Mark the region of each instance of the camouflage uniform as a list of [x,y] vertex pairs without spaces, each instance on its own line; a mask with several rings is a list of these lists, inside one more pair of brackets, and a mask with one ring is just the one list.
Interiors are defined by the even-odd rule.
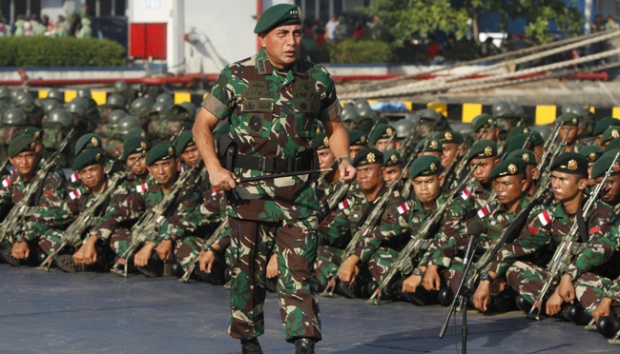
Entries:
[[[314,294],[315,288],[312,267],[315,256],[318,201],[307,175],[247,184],[236,188],[230,196],[227,211],[232,231],[233,266],[230,335],[235,338],[254,338],[264,333],[262,308],[265,292],[265,271],[268,254],[259,245],[270,239],[276,239],[278,252],[279,276],[278,288],[282,320],[285,326],[286,340],[293,342],[297,336],[321,340],[318,300]],[[278,73],[269,61],[263,49],[255,56],[233,64],[223,70],[211,93],[201,105],[221,120],[228,118],[230,123],[229,137],[237,144],[236,166],[229,166],[238,177],[256,176],[276,170],[242,166],[239,161],[241,156],[248,160],[260,157],[274,158],[279,161],[296,165],[295,171],[307,168],[313,154],[310,148],[318,121],[337,120],[340,109],[334,86],[328,73],[322,68],[304,60],[296,60],[286,73]]]

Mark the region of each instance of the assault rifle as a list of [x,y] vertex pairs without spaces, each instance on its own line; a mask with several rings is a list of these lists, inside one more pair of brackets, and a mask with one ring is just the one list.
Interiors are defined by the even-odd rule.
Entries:
[[117,188],[126,178],[133,165],[139,161],[146,152],[142,152],[138,159],[131,164],[125,171],[117,175],[109,181],[105,190],[94,198],[86,210],[83,211],[69,226],[63,233],[61,245],[45,259],[37,269],[43,271],[49,271],[53,261],[58,254],[68,245],[78,248],[81,244],[84,232],[91,228],[101,219],[101,215],[105,210],[104,206],[110,199],[113,193]]
[[[415,257],[420,250],[428,249],[432,241],[429,237],[429,233],[441,219],[446,209],[452,202],[458,192],[463,189],[467,181],[475,169],[474,167],[468,174],[449,194],[449,198],[435,210],[430,218],[426,219],[420,230],[416,234],[411,236],[411,238],[405,246],[399,253],[392,266],[389,272],[367,302],[372,304],[379,305],[383,288],[387,288],[394,276],[399,272],[403,274],[409,274],[412,270],[412,266],[411,259]],[[480,162],[475,165],[477,166]]]
[[[221,236],[229,227],[229,220],[227,216],[220,222],[220,224],[214,231],[209,238],[206,240],[205,245],[210,245],[217,241]],[[196,266],[199,259],[199,254],[194,255],[196,256],[192,256],[192,260],[188,263],[190,264],[181,278],[179,278],[179,282],[185,282],[189,281],[191,275]]]
[[[145,242],[149,241],[157,236],[162,224],[170,210],[179,200],[182,193],[195,185],[195,180],[203,174],[206,174],[206,170],[200,161],[190,170],[183,173],[168,191],[157,205],[143,214],[131,229],[131,244],[115,263],[110,270],[127,278],[128,272],[129,257],[133,255],[139,246]],[[123,265],[123,270],[118,267]]]
[[[551,260],[547,266],[548,277],[527,316],[529,318],[534,318],[540,321],[541,315],[542,305],[546,295],[552,285],[558,282],[561,275],[571,262],[575,253],[579,253],[575,244],[579,235],[577,215],[568,233],[563,238],[560,244],[557,248]],[[583,209],[583,218],[587,220],[590,210],[594,205],[604,185],[620,156],[620,150],[615,156],[613,161],[606,172],[603,180],[598,184],[593,192],[588,199]]]
[[56,163],[62,152],[67,146],[75,131],[74,127],[67,135],[58,148],[50,158],[46,160],[33,178],[25,188],[22,199],[13,206],[4,220],[0,225],[1,230],[0,237],[0,243],[7,238],[5,237],[18,235],[22,232],[23,224],[32,214],[41,195],[43,187],[49,173]]

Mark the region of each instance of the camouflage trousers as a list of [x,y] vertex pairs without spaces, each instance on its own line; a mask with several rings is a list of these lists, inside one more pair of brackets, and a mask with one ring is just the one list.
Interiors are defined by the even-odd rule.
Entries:
[[257,337],[264,333],[264,322],[263,307],[265,296],[266,265],[271,254],[269,245],[274,239],[277,249],[279,273],[277,288],[282,322],[284,327],[286,340],[292,343],[298,336],[321,340],[318,300],[313,270],[313,263],[316,255],[317,225],[316,216],[301,220],[288,220],[282,223],[276,223],[230,218],[232,275],[231,282],[231,316],[229,324],[229,334],[236,339]]
[[[394,263],[394,260],[399,256],[397,251],[387,247],[380,247],[373,253],[369,261],[368,266],[368,271],[370,275],[371,280],[379,284],[385,279]],[[359,273],[362,273],[361,269]]]
[[[127,250],[130,246],[132,242],[131,235],[131,231],[125,228],[117,228],[111,236],[110,239],[110,247],[114,253],[116,257],[121,257]],[[153,251],[150,257],[150,261],[161,262],[161,261],[157,253],[153,249]],[[142,244],[135,249],[133,254],[129,256],[130,265],[133,262],[133,255],[141,249]]]
[[591,315],[594,310],[604,296],[606,292],[613,284],[613,280],[593,273],[586,273],[581,275],[574,284],[575,288],[575,297],[584,308]]
[[187,270],[197,259],[201,250],[204,246],[205,240],[201,238],[193,236],[189,236],[182,239],[177,240],[175,245],[174,256],[182,268],[182,269]]
[[[517,261],[507,269],[506,276],[508,284],[524,299],[528,302],[532,304],[535,302],[547,279],[548,279],[548,275],[545,269],[541,267],[528,262]],[[550,294],[554,291],[554,287],[549,289],[548,294]]]
[[335,247],[324,245],[318,247],[316,259],[314,267],[317,282],[320,289],[324,289],[328,284],[331,278],[337,273],[341,263],[344,250]]
[[462,276],[463,272],[463,259],[457,257],[453,258],[449,268],[443,269],[445,270],[440,271],[440,276],[445,285],[451,288],[453,294],[455,294],[458,289],[458,286]]
[[[47,255],[49,255],[55,251],[60,247],[62,243],[63,231],[59,230],[51,230],[51,229],[47,231],[40,237],[38,242],[39,246],[43,252]],[[61,252],[61,254],[69,254],[73,250],[73,246],[66,246]]]

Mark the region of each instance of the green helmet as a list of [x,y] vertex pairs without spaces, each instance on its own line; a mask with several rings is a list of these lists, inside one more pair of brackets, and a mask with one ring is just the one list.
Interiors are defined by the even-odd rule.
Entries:
[[107,97],[106,101],[106,105],[112,108],[124,109],[126,105],[126,98],[119,94],[112,94]]
[[66,109],[61,108],[57,108],[53,110],[48,114],[48,119],[45,125],[50,124],[58,124],[64,127],[72,127],[72,120],[70,114]]
[[173,96],[167,93],[162,93],[157,96],[155,101],[156,103],[161,102],[167,103],[170,107],[171,106],[175,103],[174,102]]
[[561,112],[564,113],[573,113],[581,117],[581,118],[585,118],[589,117],[589,114],[587,110],[582,106],[575,103],[567,103],[561,107]]
[[58,101],[54,99],[45,99],[45,100],[43,103],[43,110],[45,114],[48,114],[53,110],[57,108],[62,107],[62,104]]
[[14,89],[10,91],[10,104],[15,105],[17,101],[16,102],[17,97],[20,93],[25,92],[21,89]]
[[129,114],[130,114],[137,117],[144,116],[148,115],[148,114],[152,107],[152,105],[151,101],[146,98],[136,98],[131,104],[129,110]]
[[120,121],[118,125],[118,134],[123,137],[127,135],[132,129],[136,128],[140,128],[141,126],[139,119],[134,116],[129,115],[124,117],[120,120]]
[[29,92],[25,92],[21,91],[23,92],[18,92],[18,93],[15,98],[15,107],[19,107],[20,108],[26,112],[32,112],[36,107],[34,102],[34,98],[32,96]]
[[57,89],[51,89],[48,93],[46,99],[59,101],[57,102],[62,103],[64,103],[65,98],[64,97],[64,93]]
[[10,89],[6,86],[0,86],[0,101],[2,101],[8,103],[10,102],[11,93]]
[[23,126],[27,124],[27,118],[25,113],[19,108],[9,108],[4,112],[2,122],[4,125],[11,126]]
[[171,112],[171,108],[169,104],[167,102],[163,102],[159,101],[161,102],[156,102],[152,107],[150,113],[151,114],[155,114],[155,113],[160,117],[164,116],[168,116]]
[[363,110],[368,109],[372,110],[367,100],[360,98],[355,100],[354,106],[358,112],[362,112]]
[[400,139],[404,139],[405,138],[414,132],[415,124],[410,120],[404,119],[400,119],[402,120],[398,120],[394,125],[394,128],[396,132],[396,138]]
[[116,93],[121,93],[126,91],[129,87],[129,86],[125,81],[121,80],[117,81],[116,81],[113,86],[113,92]]
[[88,99],[91,99],[92,97],[91,90],[88,88],[81,88],[77,90],[77,97]]
[[174,117],[179,119],[184,120],[194,121],[197,111],[195,105],[190,102],[183,102],[179,104],[174,106],[173,105],[171,112]]
[[108,116],[108,127],[112,129],[117,129],[122,118],[126,117],[128,115],[127,114],[124,110],[120,109],[116,109],[111,112]]
[[492,107],[492,115],[496,118],[514,118],[514,107],[508,102],[504,101],[500,101],[495,103]]
[[378,117],[379,116],[377,112],[371,109],[370,106],[360,109],[358,109],[358,117],[363,118],[369,118],[373,120],[376,120]]
[[509,102],[510,106],[513,113],[514,118],[523,118],[525,115],[525,113],[522,107],[522,106],[515,102]]
[[74,113],[75,114],[80,118],[84,118],[86,114],[87,110],[87,107],[82,100],[78,98],[74,98],[72,101],[66,104],[66,108],[70,113]]
[[358,115],[357,111],[354,105],[350,103],[348,103],[344,105],[344,106],[340,117],[342,122],[348,121],[352,121],[356,119]]
[[414,115],[414,117],[419,121],[423,119],[426,120],[430,120],[434,122],[436,124],[440,123],[440,122],[443,117],[441,114],[436,111],[432,109],[424,109],[417,111]]

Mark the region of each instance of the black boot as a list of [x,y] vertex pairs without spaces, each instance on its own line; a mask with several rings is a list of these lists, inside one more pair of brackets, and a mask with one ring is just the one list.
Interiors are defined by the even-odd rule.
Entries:
[[57,265],[59,269],[63,270],[64,272],[73,273],[81,270],[81,268],[76,266],[74,261],[71,255],[60,255],[55,258],[56,265]]
[[567,318],[579,325],[586,325],[592,320],[592,316],[586,312],[582,305],[578,303],[574,303],[568,307],[567,314]]
[[454,295],[451,288],[446,286],[441,289],[438,293],[438,297],[439,303],[443,306],[450,306],[452,302],[454,299]]
[[265,287],[269,292],[274,293],[277,291],[277,275],[276,277],[270,278],[266,278],[265,281]]
[[315,340],[310,338],[297,338],[295,341],[295,354],[315,354],[314,348],[315,344]]
[[357,282],[352,283],[339,281],[337,285],[337,292],[342,295],[348,298],[354,299],[357,298]]
[[[374,295],[374,294],[377,290],[379,288],[379,284],[377,282],[371,281],[370,281],[367,286],[366,290],[369,295],[369,297]],[[383,295],[387,295],[384,290]]]
[[9,245],[9,247],[5,247],[0,253],[0,259],[5,262],[12,266],[17,266],[21,265],[21,261],[17,259],[12,257],[12,249]]
[[620,330],[620,323],[617,319],[612,316],[603,316],[598,319],[596,324],[598,332],[602,335],[607,338],[611,338],[615,336]]
[[179,263],[175,261],[172,261],[169,266],[169,272],[170,272],[172,276],[179,278],[184,275],[184,271],[183,269]]
[[242,339],[241,342],[242,354],[263,354],[263,352],[257,338],[252,338],[250,339]]
[[532,304],[525,300],[522,296],[518,296],[516,300],[516,304],[519,309],[527,314],[529,313],[532,307]]

